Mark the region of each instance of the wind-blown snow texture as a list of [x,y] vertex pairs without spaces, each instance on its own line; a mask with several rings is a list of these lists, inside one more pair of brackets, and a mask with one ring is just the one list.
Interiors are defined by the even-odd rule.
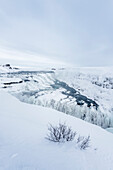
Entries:
[[[0,170],[76,170],[113,170],[113,136],[112,134],[97,126],[88,123],[82,120],[76,118],[69,115],[64,114],[54,110],[28,104],[22,103],[12,96],[0,90]],[[48,133],[47,128],[48,123],[56,125],[60,122],[66,122],[66,124],[72,127],[72,129],[76,131],[78,135],[88,136],[89,134],[91,137],[91,141],[90,145],[91,147],[84,151],[79,149],[76,145],[75,141],[62,144],[53,143],[45,139],[45,137]]]
[[57,68],[38,70],[37,72],[37,68],[33,70],[29,71],[26,69],[20,69],[6,65],[0,67],[0,87],[5,90],[9,92],[24,102],[43,106],[50,107],[55,109],[82,119],[105,128],[113,127],[113,105],[112,101],[113,97],[113,69],[111,68],[96,68],[82,68],[71,69]]

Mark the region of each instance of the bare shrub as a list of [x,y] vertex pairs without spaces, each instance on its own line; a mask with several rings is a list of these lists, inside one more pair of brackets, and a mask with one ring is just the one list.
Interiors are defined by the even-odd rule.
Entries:
[[84,150],[89,147],[90,147],[89,142],[90,144],[90,136],[89,136],[85,138],[84,138],[79,146],[81,150],[82,149]]
[[46,139],[47,139],[54,142],[65,142],[74,140],[76,133],[77,132],[73,132],[70,126],[69,128],[64,122],[64,124],[60,123],[59,124],[58,126],[54,126],[50,124],[49,125],[48,129],[49,133],[47,135]]
[[[54,142],[65,142],[74,140],[75,137],[77,133],[72,131],[71,127],[68,127],[65,123],[61,124],[63,123],[59,123],[58,126],[54,126],[51,124],[49,124],[48,129],[49,132],[48,133],[46,137],[46,139],[51,141]],[[88,148],[89,146],[90,148],[90,136],[84,137],[86,136],[81,136],[79,135],[75,142],[76,142],[77,146],[82,150],[84,150]]]

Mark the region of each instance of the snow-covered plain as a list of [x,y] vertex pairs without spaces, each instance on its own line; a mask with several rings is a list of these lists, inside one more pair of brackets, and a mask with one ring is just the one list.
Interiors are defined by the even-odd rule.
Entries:
[[[113,136],[112,134],[97,126],[91,124],[79,119],[54,110],[34,105],[26,104],[19,101],[17,99],[3,91],[0,91],[0,170],[76,170],[113,170]],[[66,124],[72,127],[72,129],[76,131],[78,135],[91,136],[91,141],[90,145],[91,147],[86,150],[80,150],[76,145],[76,141],[60,144],[51,142],[45,139],[48,132],[47,127],[48,123],[53,123],[51,124],[56,125],[60,122],[66,122]]]

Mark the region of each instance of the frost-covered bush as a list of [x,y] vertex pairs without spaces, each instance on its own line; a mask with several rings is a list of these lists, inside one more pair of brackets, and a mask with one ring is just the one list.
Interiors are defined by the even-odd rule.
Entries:
[[76,133],[77,132],[73,132],[70,126],[69,128],[65,123],[61,124],[63,123],[59,123],[58,126],[54,126],[50,124],[49,123],[48,131],[49,131],[46,138],[47,139],[54,142],[65,142],[74,140]]

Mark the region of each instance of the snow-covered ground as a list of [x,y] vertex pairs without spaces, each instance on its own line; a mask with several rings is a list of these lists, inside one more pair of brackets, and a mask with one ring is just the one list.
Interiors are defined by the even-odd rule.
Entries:
[[[112,134],[97,126],[91,124],[79,119],[54,110],[34,105],[26,104],[19,101],[17,99],[3,91],[0,91],[0,170],[76,170],[113,170],[113,136]],[[80,150],[76,145],[76,141],[60,144],[51,142],[45,139],[48,132],[47,127],[48,123],[56,125],[60,122],[66,122],[66,124],[72,127],[72,129],[76,131],[78,135],[91,136],[91,144],[90,142],[91,147],[86,150]]]

